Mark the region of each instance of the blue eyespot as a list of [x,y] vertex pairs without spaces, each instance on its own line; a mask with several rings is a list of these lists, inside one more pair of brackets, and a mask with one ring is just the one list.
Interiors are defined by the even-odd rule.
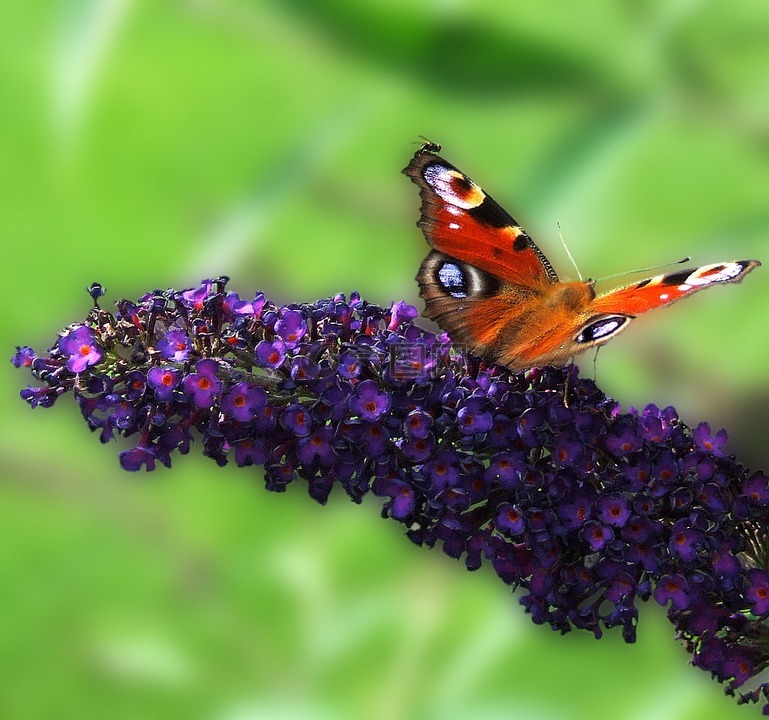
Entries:
[[613,315],[600,318],[585,326],[575,338],[575,342],[580,343],[590,343],[605,339],[615,334],[629,321],[630,317],[619,315]]
[[443,262],[439,267],[437,271],[437,281],[445,291],[453,297],[458,298],[466,298],[468,295],[468,286],[467,277],[465,273],[459,265],[448,262]]

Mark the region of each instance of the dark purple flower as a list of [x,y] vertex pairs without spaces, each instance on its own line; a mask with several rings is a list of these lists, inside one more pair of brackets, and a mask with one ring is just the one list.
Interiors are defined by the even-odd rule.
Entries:
[[601,550],[606,544],[611,542],[614,538],[614,534],[611,528],[592,520],[584,524],[579,534],[580,538],[588,544],[593,551]]
[[605,438],[605,443],[608,450],[615,455],[619,457],[627,456],[639,450],[642,445],[643,441],[639,432],[637,419],[632,416],[628,416],[615,424],[613,428],[608,432]]
[[268,457],[264,442],[252,437],[247,437],[232,444],[236,463],[238,467],[242,467],[256,465],[261,465],[265,463]]
[[471,435],[477,433],[484,433],[491,429],[493,420],[487,401],[483,398],[471,398],[460,408],[457,414],[458,425],[460,432],[467,435]]
[[654,594],[656,601],[661,605],[666,605],[668,601],[672,602],[673,607],[679,610],[684,610],[689,606],[688,585],[684,577],[678,574],[664,575],[658,582]]
[[769,575],[766,570],[755,568],[747,571],[747,577],[749,585],[746,591],[745,596],[751,606],[751,612],[755,615],[766,615],[769,611]]
[[413,438],[407,437],[396,442],[396,446],[400,449],[407,460],[413,463],[421,463],[427,460],[432,454],[435,447],[435,439],[432,434],[428,434],[425,438]]
[[170,400],[173,394],[174,389],[178,386],[182,376],[181,372],[175,369],[159,366],[150,369],[147,374],[148,384],[154,389],[157,399],[163,402]]
[[286,347],[284,342],[281,338],[277,338],[272,342],[265,340],[261,341],[256,347],[255,352],[257,360],[261,366],[276,369],[282,365],[286,356]]
[[359,356],[357,353],[348,350],[340,355],[338,371],[341,377],[348,380],[358,377],[362,371],[362,367]]
[[102,350],[96,345],[93,333],[88,327],[79,326],[60,338],[59,343],[59,348],[64,355],[68,356],[66,365],[68,370],[74,373],[80,373],[88,367],[99,363],[103,356]]
[[382,391],[373,380],[365,380],[356,387],[354,394],[350,396],[348,403],[350,410],[362,419],[371,421],[376,420],[389,409],[391,401],[390,397],[387,393]]
[[121,467],[125,470],[134,472],[139,470],[144,466],[148,472],[155,469],[156,456],[152,449],[142,446],[138,446],[132,449],[122,451],[119,456]]
[[690,527],[688,520],[683,519],[676,522],[671,532],[671,536],[669,545],[671,553],[685,562],[691,562],[695,559],[698,547],[703,542],[704,537],[701,532]]
[[267,396],[265,392],[260,386],[251,386],[246,381],[241,381],[230,388],[230,390],[223,394],[221,402],[222,412],[240,422],[249,422],[266,406]]
[[326,467],[330,466],[334,458],[334,454],[331,442],[334,433],[330,427],[323,427],[317,429],[307,436],[301,439],[297,447],[297,457],[302,464],[309,465],[317,461],[322,467]]
[[286,310],[281,316],[274,326],[275,333],[283,340],[285,348],[290,349],[294,349],[304,336],[307,331],[307,326],[301,312],[294,310]]
[[419,314],[416,308],[402,301],[395,302],[391,309],[391,319],[387,329],[392,331],[396,330],[402,324],[413,320],[418,317]]
[[457,465],[459,459],[457,453],[452,450],[448,450],[437,453],[435,457],[425,464],[424,473],[429,477],[434,491],[439,492],[449,486],[454,485],[458,482],[460,475],[459,469]]
[[626,523],[630,515],[630,510],[626,496],[617,493],[611,493],[598,498],[596,504],[598,513],[598,517],[603,523],[616,527],[623,527]]
[[728,439],[726,431],[722,429],[714,435],[711,435],[710,426],[706,421],[698,425],[694,430],[692,435],[695,445],[702,450],[711,454],[716,457],[723,457],[726,455],[724,448]]
[[733,578],[739,574],[741,570],[741,566],[738,559],[730,552],[716,550],[713,555],[712,565],[716,576],[722,578]]
[[303,405],[299,404],[295,404],[288,407],[282,414],[280,420],[281,424],[285,429],[298,436],[303,437],[309,435],[313,427],[312,416],[308,409]]
[[16,353],[12,356],[11,361],[14,366],[18,368],[21,367],[30,367],[35,359],[36,355],[32,348],[28,346],[18,347],[17,345]]
[[497,528],[502,531],[514,536],[522,534],[525,529],[525,519],[520,507],[507,503],[503,503],[499,508],[495,523]]
[[763,472],[756,472],[742,482],[741,493],[747,498],[749,502],[757,506],[766,506],[769,502],[769,478]]
[[167,332],[165,336],[158,344],[158,349],[162,358],[175,362],[183,362],[190,356],[190,340],[184,331],[176,329],[172,329]]
[[415,409],[408,414],[405,419],[403,424],[404,432],[413,438],[423,438],[428,435],[433,424],[433,419],[431,415],[423,410],[419,409]]
[[39,407],[51,407],[60,394],[55,387],[35,387],[29,386],[20,391],[20,395],[32,408]]
[[202,359],[195,364],[196,372],[184,377],[182,384],[184,390],[187,395],[191,396],[196,407],[201,408],[211,408],[221,388],[221,383],[217,378],[218,363],[210,359]]

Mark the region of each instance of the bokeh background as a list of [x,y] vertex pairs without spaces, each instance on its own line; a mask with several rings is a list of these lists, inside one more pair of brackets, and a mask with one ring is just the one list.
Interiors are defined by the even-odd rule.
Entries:
[[[516,3],[451,0],[369,2],[276,0],[11,0],[0,4],[0,216],[6,301],[0,330],[7,357],[17,343],[47,348],[59,328],[83,316],[91,303],[82,288],[99,280],[114,299],[226,273],[243,296],[260,289],[278,301],[301,301],[357,289],[370,301],[419,300],[413,276],[426,249],[417,228],[417,189],[400,174],[421,134],[444,144],[444,155],[475,178],[522,222],[564,276],[574,275],[558,239],[557,221],[584,275],[597,277],[693,255],[696,263],[769,256],[769,4],[758,0],[644,0]],[[16,396],[27,376],[2,365],[0,500],[0,715],[4,718],[200,718],[217,720],[376,718],[521,718],[723,719],[749,717],[700,671],[690,668],[658,606],[642,608],[638,644],[627,647],[615,633],[598,642],[576,632],[563,638],[530,622],[505,587],[483,571],[470,576],[454,560],[411,546],[395,523],[381,522],[375,500],[356,507],[337,494],[321,509],[297,486],[284,495],[266,494],[259,470],[217,467],[194,453],[153,474],[134,476],[119,471],[116,445],[100,446],[67,398],[52,410],[31,412]],[[769,291],[765,266],[739,286],[719,288],[642,320],[599,354],[598,383],[626,405],[675,404],[690,424],[705,418],[730,430],[732,448],[752,467],[767,466]]]

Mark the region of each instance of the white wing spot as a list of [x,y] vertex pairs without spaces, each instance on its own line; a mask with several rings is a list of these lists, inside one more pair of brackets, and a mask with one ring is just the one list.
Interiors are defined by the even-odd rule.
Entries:
[[460,228],[460,225],[452,222],[448,226],[450,229],[457,230]]
[[736,262],[730,262],[708,265],[701,267],[696,270],[688,277],[686,282],[691,285],[708,285],[713,283],[726,282],[738,276],[742,272],[743,268],[741,264]]
[[452,188],[453,181],[459,178],[466,180],[462,175],[438,164],[428,165],[424,170],[424,179],[440,198],[451,205],[467,210],[479,206],[485,197],[485,193],[476,185],[470,181],[471,189],[464,198],[457,195]]
[[693,287],[689,284],[682,284],[678,286],[677,290],[680,292],[684,293],[690,291]]
[[661,293],[663,294],[660,294],[659,299],[664,301],[665,300],[669,299],[669,294],[665,293]]

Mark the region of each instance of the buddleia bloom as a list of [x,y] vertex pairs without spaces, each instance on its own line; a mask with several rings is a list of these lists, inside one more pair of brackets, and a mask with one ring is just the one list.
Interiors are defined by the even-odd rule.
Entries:
[[185,291],[155,291],[134,302],[121,299],[114,314],[95,306],[85,320],[64,330],[46,355],[22,346],[11,360],[43,383],[20,392],[31,406],[50,407],[63,393],[72,393],[89,427],[106,443],[118,435],[135,441],[120,453],[121,466],[130,472],[171,465],[175,453],[186,454],[196,441],[219,466],[231,462],[263,475],[268,490],[283,491],[291,481],[305,482],[311,496],[324,505],[336,485],[356,503],[369,491],[383,499],[382,516],[405,524],[407,537],[417,545],[438,546],[473,570],[487,564],[506,585],[521,589],[520,602],[535,622],[563,633],[580,628],[600,637],[607,628],[618,627],[627,642],[635,642],[639,602],[652,598],[663,607],[694,662],[746,702],[769,696],[768,684],[757,684],[756,676],[769,665],[769,477],[749,471],[725,451],[726,435],[703,424],[690,430],[671,407],[626,412],[574,369],[541,368],[513,374],[503,367],[488,367],[415,323],[417,311],[403,302],[386,309],[364,301],[356,294],[279,307],[259,293],[247,300],[228,290],[224,277]]

